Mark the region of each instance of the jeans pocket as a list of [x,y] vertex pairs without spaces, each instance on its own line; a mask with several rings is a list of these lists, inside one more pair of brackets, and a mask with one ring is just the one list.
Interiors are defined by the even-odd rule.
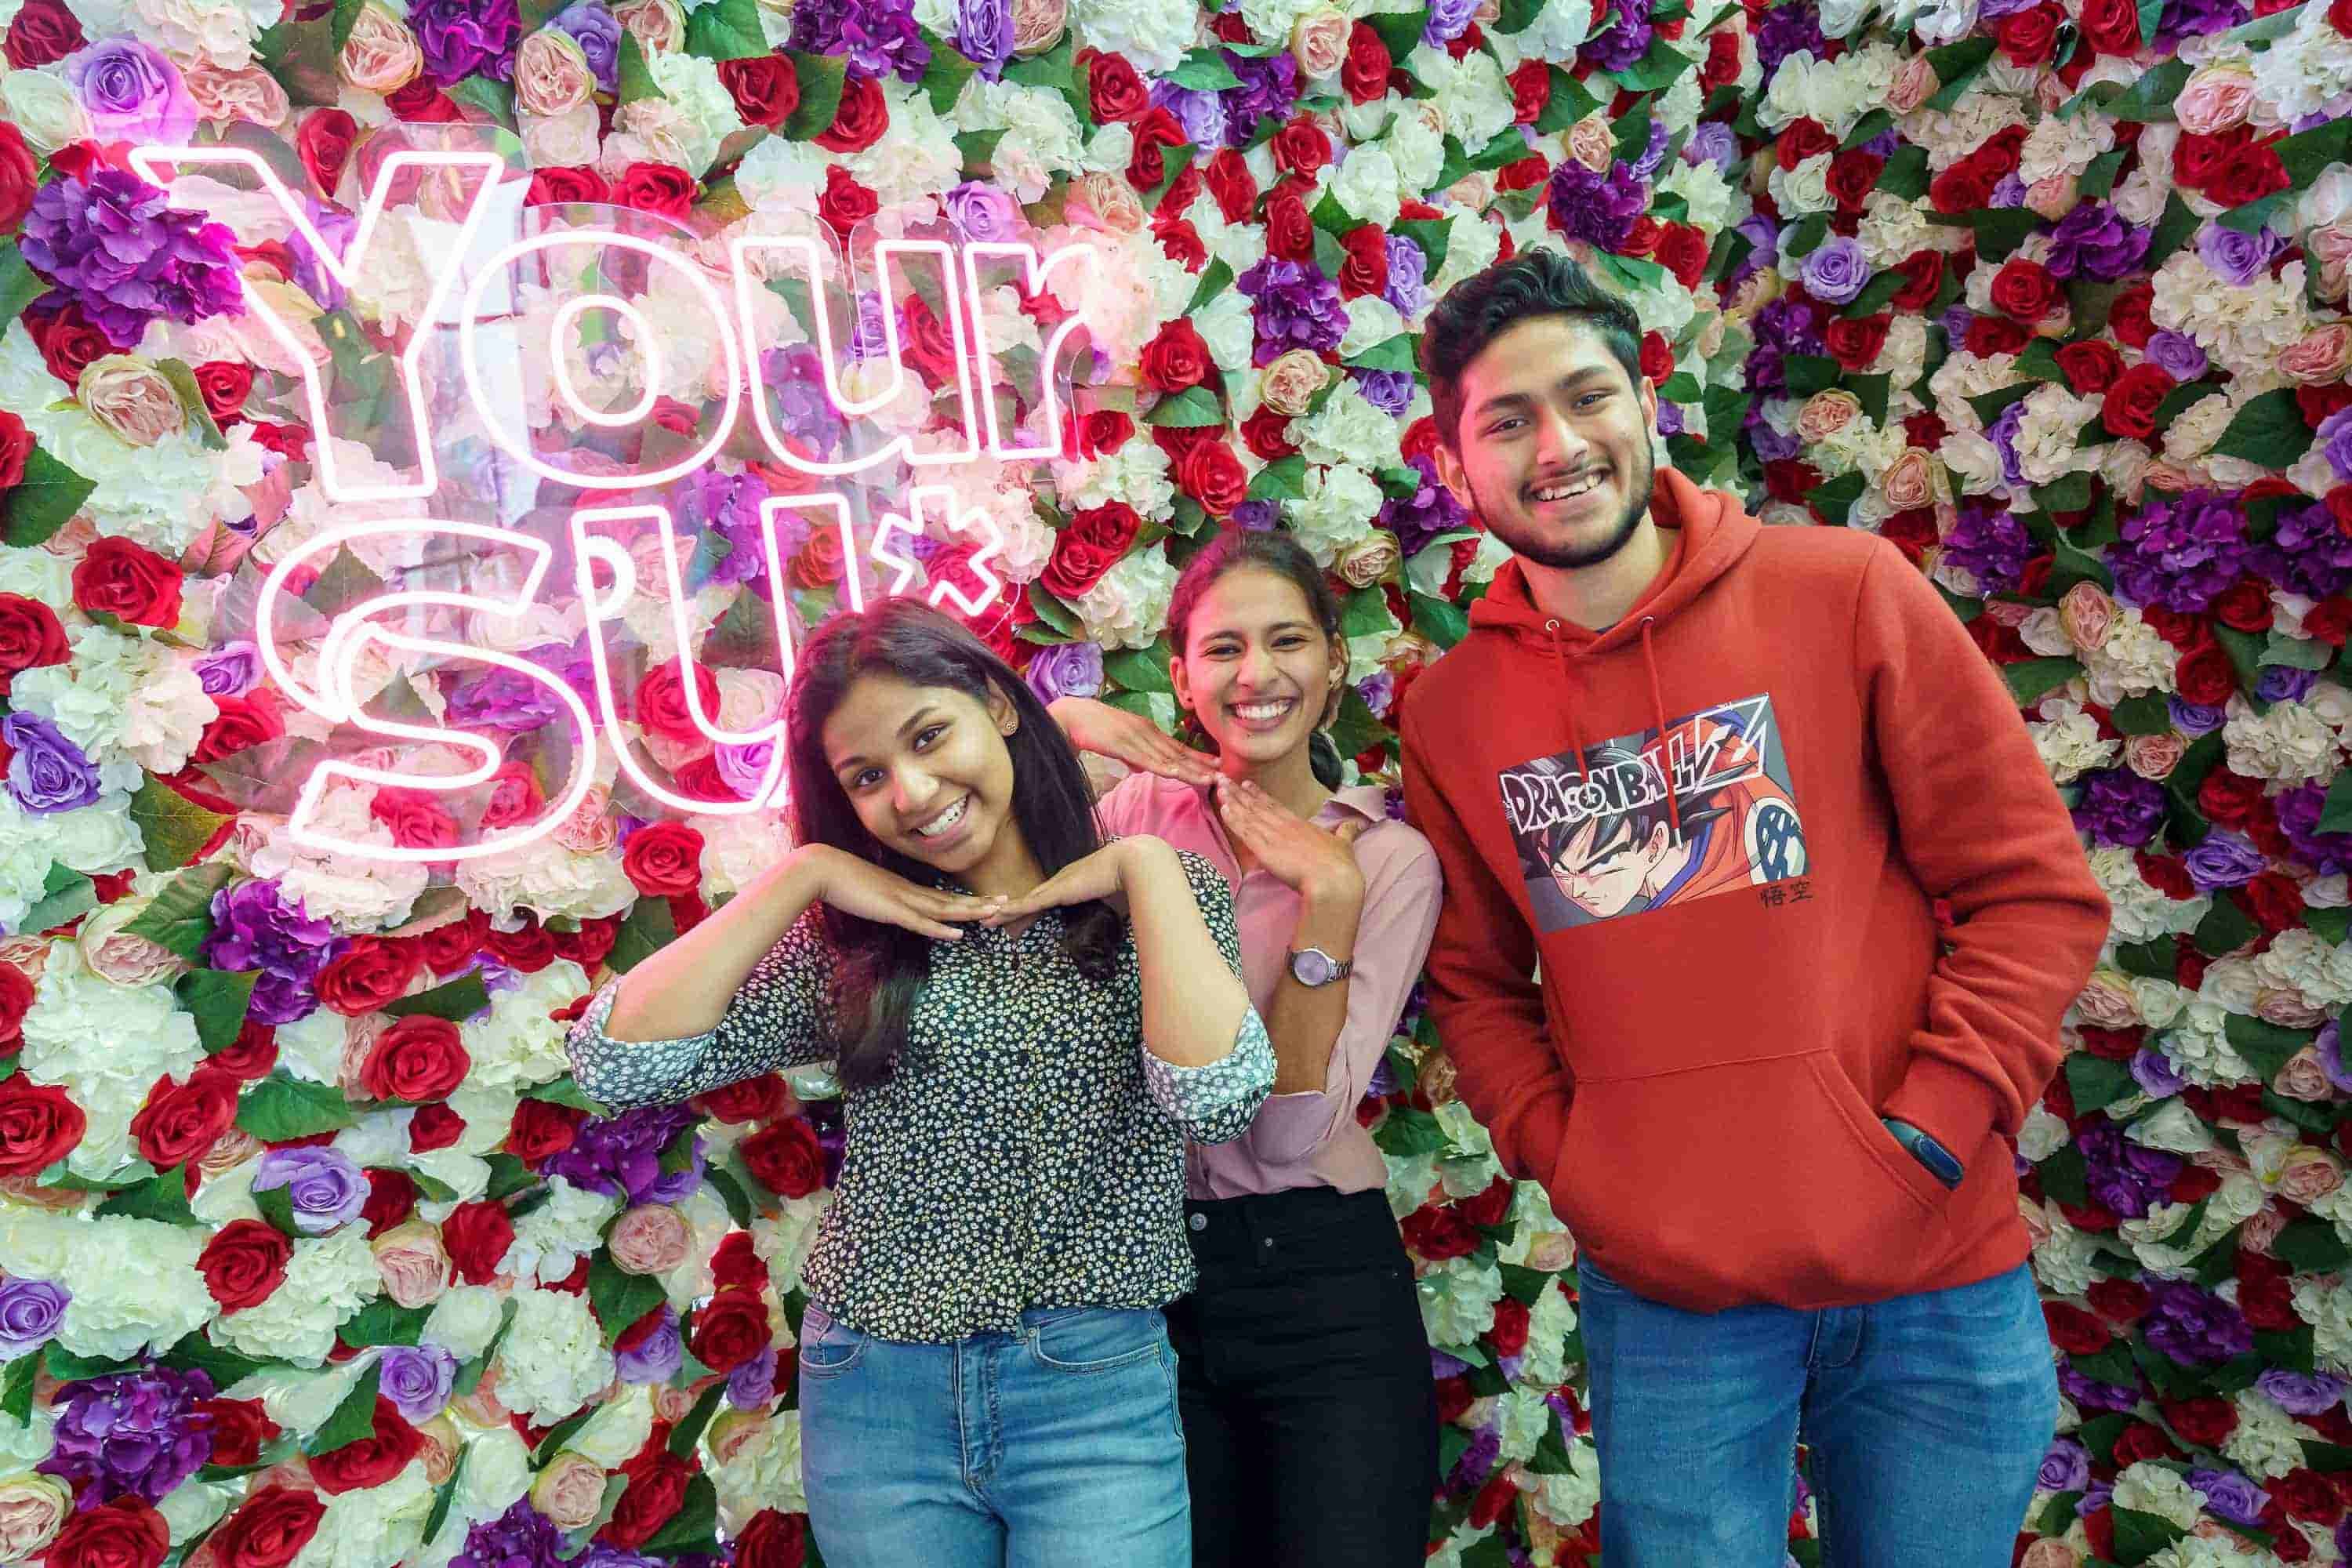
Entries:
[[1052,1316],[1028,1325],[1027,1342],[1031,1355],[1044,1367],[1057,1372],[1093,1375],[1144,1363],[1169,1348],[1165,1317],[1156,1310],[1095,1309]]
[[860,1361],[869,1342],[866,1336],[839,1322],[812,1302],[803,1314],[799,1349],[799,1364],[803,1377],[829,1377],[847,1371]]

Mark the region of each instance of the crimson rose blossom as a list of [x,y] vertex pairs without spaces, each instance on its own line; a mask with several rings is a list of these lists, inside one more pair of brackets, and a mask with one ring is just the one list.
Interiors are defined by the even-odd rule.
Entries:
[[1075,598],[1093,587],[1105,573],[1128,552],[1142,526],[1141,517],[1124,502],[1115,501],[1075,513],[1056,539],[1055,552],[1039,580],[1047,591],[1065,600]]
[[75,605],[86,612],[103,612],[129,624],[158,627],[175,626],[181,615],[183,575],[177,564],[124,537],[105,537],[91,543],[71,574]]
[[167,1077],[158,1080],[140,1111],[131,1120],[130,1131],[142,1159],[163,1170],[202,1155],[234,1123],[242,1083],[232,1073],[208,1063],[194,1068],[184,1083],[175,1083]]
[[415,1014],[398,1020],[379,1036],[362,1069],[362,1086],[373,1100],[417,1102],[445,1099],[462,1082],[470,1067],[470,1056],[462,1043],[457,1026],[446,1019]]
[[640,895],[667,898],[696,891],[699,886],[703,837],[697,829],[678,823],[658,823],[639,828],[629,839],[624,854],[623,870]]
[[458,1205],[442,1223],[443,1244],[461,1277],[469,1284],[487,1284],[497,1275],[499,1262],[515,1239],[512,1221],[500,1203],[486,1200]]
[[276,1227],[257,1219],[232,1220],[208,1240],[196,1264],[207,1289],[225,1312],[237,1310],[265,1301],[283,1281],[291,1254],[291,1241]]
[[1180,392],[1202,384],[1213,366],[1208,348],[1189,319],[1180,318],[1164,324],[1140,354],[1139,368],[1147,384],[1163,395]]
[[1087,73],[1087,89],[1094,120],[1100,123],[1131,122],[1142,117],[1150,109],[1149,89],[1126,58],[1117,54],[1087,50],[1081,53]]
[[158,1568],[170,1546],[170,1530],[163,1516],[142,1497],[125,1494],[96,1507],[85,1507],[71,1516],[43,1557],[47,1568]]
[[312,1456],[308,1462],[311,1476],[321,1491],[331,1494],[386,1485],[424,1448],[423,1436],[401,1415],[389,1398],[379,1394],[375,1405],[372,1434],[324,1454]]
[[816,145],[827,151],[844,154],[861,152],[875,144],[889,128],[887,102],[877,81],[868,78],[853,78],[845,86],[834,122],[824,132],[814,139]]
[[0,1177],[34,1175],[68,1153],[77,1146],[86,1128],[85,1114],[62,1087],[31,1084],[20,1075],[0,1083]]
[[[326,1507],[315,1493],[278,1484],[255,1492],[207,1538],[206,1548],[221,1568],[286,1568],[316,1534]],[[221,1463],[216,1445],[213,1462]]]
[[780,130],[800,106],[801,95],[796,74],[788,58],[772,54],[719,62],[717,68],[719,80],[732,97],[738,113],[747,125],[759,125]]
[[695,1311],[688,1347],[699,1361],[719,1373],[730,1373],[758,1356],[770,1344],[772,1337],[765,1300],[756,1289],[734,1289],[719,1290],[709,1302]]
[[772,1123],[742,1142],[740,1148],[751,1173],[780,1195],[792,1200],[809,1195],[821,1184],[824,1175],[824,1155],[815,1133],[804,1118],[794,1116]]
[[298,156],[321,195],[331,195],[338,186],[360,132],[355,118],[344,110],[330,108],[317,110],[305,118],[296,134],[295,142]]

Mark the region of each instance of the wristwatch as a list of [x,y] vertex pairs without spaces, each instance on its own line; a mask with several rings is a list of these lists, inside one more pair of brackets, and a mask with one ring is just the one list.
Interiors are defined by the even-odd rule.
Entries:
[[1896,1119],[1882,1117],[1882,1123],[1895,1139],[1905,1147],[1924,1168],[1948,1190],[1957,1189],[1964,1176],[1964,1165],[1947,1148],[1927,1132],[1912,1124]]
[[1290,973],[1299,984],[1309,987],[1320,987],[1349,977],[1352,972],[1352,960],[1337,960],[1318,948],[1310,947],[1301,950],[1290,950],[1288,956]]

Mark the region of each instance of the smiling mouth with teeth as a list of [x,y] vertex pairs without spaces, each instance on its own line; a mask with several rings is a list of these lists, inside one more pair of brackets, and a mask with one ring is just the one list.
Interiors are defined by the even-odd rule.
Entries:
[[971,797],[967,795],[927,823],[913,829],[918,837],[928,838],[937,837],[951,830],[961,822],[969,807]]
[[1549,486],[1533,492],[1533,499],[1539,502],[1550,502],[1571,499],[1588,492],[1596,488],[1605,476],[1602,471],[1596,471],[1567,483]]
[[1245,721],[1255,722],[1275,720],[1287,713],[1295,704],[1290,699],[1276,701],[1234,705],[1232,710],[1236,716]]

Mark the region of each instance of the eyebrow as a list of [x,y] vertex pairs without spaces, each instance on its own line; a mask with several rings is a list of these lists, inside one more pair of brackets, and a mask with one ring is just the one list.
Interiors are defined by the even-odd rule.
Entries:
[[[1296,630],[1320,630],[1318,626],[1307,621],[1293,619],[1276,623],[1265,629],[1268,634]],[[1237,637],[1244,635],[1243,629],[1234,627],[1216,627],[1204,634],[1202,640],[1206,641],[1220,637]]]
[[[902,724],[897,732],[899,737],[904,738],[911,734],[936,714],[936,706],[928,704],[919,709]],[[832,763],[832,771],[837,774],[866,761],[862,755],[854,754]]]
[[[1526,393],[1511,392],[1498,395],[1483,402],[1473,413],[1472,418],[1480,418],[1505,409],[1532,405],[1533,398]],[[1552,389],[1556,391],[1568,391],[1597,379],[1606,379],[1606,370],[1597,366],[1587,366],[1554,382]]]

